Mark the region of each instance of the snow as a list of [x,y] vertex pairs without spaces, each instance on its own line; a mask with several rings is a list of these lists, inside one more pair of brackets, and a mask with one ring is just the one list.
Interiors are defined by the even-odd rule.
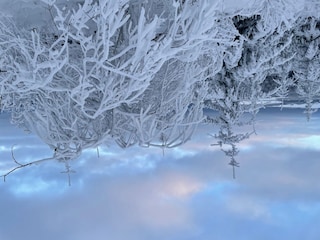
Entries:
[[242,10],[245,10],[252,7],[252,6],[255,2],[255,0],[236,0],[238,1],[230,0],[218,0],[218,5],[221,11],[229,13],[238,12]]
[[[301,104],[286,104],[280,105],[282,104],[275,106],[270,106],[272,107],[283,108],[298,109],[305,109],[306,105],[305,103]],[[320,107],[320,103],[318,102],[313,104],[312,105],[312,109],[319,109]]]
[[0,5],[1,13],[4,15],[13,17],[14,20],[19,27],[23,27],[27,29],[40,28],[48,25],[49,19],[49,12],[46,8],[45,4],[38,0],[1,0]]

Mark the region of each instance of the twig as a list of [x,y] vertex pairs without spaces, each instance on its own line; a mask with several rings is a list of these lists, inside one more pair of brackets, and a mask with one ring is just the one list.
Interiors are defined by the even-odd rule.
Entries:
[[50,160],[51,160],[55,159],[53,157],[49,158],[46,158],[42,159],[27,163],[23,164],[19,162],[15,159],[13,150],[14,148],[14,144],[11,148],[11,155],[13,160],[18,166],[12,169],[3,175],[0,176],[3,177],[4,182],[6,181],[6,177],[13,172],[14,172],[19,169],[22,168],[36,164],[38,164],[38,163]]
[[71,186],[71,178],[70,173],[74,173],[77,171],[71,170],[71,166],[66,162],[65,163],[66,171],[60,172],[63,173],[64,173],[68,175],[68,185]]
[[98,158],[100,158],[99,149],[99,147],[97,147],[97,154]]
[[239,163],[235,160],[232,158],[231,162],[228,164],[232,166],[233,170],[233,179],[237,178],[236,177],[235,171],[235,167],[240,167]]

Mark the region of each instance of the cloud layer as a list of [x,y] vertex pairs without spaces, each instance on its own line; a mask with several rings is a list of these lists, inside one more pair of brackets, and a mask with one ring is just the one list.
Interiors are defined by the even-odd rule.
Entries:
[[[208,146],[214,141],[206,134],[210,129],[202,127],[190,142],[180,148],[166,151],[163,157],[161,149],[144,149],[134,148],[123,150],[112,146],[99,148],[100,157],[98,159],[96,150],[88,150],[72,165],[76,173],[72,175],[72,186],[68,187],[67,176],[60,173],[65,167],[57,162],[50,162],[21,170],[9,175],[6,183],[0,183],[1,210],[0,223],[0,239],[5,240],[32,239],[63,239],[67,240],[104,239],[120,240],[169,239],[179,240],[244,239],[317,239],[320,233],[317,224],[320,219],[320,185],[318,179],[320,169],[317,118],[306,124],[303,116],[296,113],[276,114],[263,111],[257,124],[258,135],[240,144],[240,152],[238,157],[241,167],[237,169],[237,178],[233,180],[228,160],[220,150]],[[32,135],[26,135],[8,124],[3,116],[0,124],[2,133],[0,145],[1,153],[1,168],[12,166],[11,155],[11,144],[16,144],[15,157],[22,161],[46,157],[51,154],[49,149],[44,146]]]

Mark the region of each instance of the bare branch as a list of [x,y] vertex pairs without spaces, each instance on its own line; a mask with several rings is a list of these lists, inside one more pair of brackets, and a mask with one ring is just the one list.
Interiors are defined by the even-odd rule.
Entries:
[[0,176],[3,177],[4,182],[6,181],[6,177],[10,174],[14,172],[19,169],[27,167],[33,165],[41,163],[45,161],[54,160],[54,158],[53,157],[49,158],[46,158],[38,160],[23,164],[19,162],[15,159],[13,149],[14,151],[14,144],[11,148],[11,153],[12,159],[18,166],[15,167],[10,170],[6,173]]
[[60,173],[64,173],[68,175],[68,185],[71,186],[71,178],[70,174],[72,173],[76,173],[76,171],[72,170],[71,171],[71,167],[67,161],[65,163],[66,170]]

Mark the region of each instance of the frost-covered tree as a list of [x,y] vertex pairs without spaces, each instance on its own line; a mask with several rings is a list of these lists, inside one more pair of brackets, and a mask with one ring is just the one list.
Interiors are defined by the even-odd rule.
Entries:
[[0,61],[1,72],[0,79],[0,93],[3,98],[4,109],[6,110],[14,108],[19,106],[21,102],[20,99],[36,90],[47,88],[49,90],[53,90],[49,85],[53,82],[56,74],[63,68],[67,61],[64,44],[65,40],[59,37],[53,44],[57,45],[56,49],[43,47],[40,37],[40,35],[35,29],[28,33],[24,30],[18,30],[8,18],[2,18],[0,22],[2,26],[0,32],[0,52],[1,50]]
[[196,127],[203,119],[202,115],[203,107],[203,100],[206,94],[206,90],[199,80],[203,78],[204,73],[202,67],[193,63],[189,65],[178,60],[173,60],[164,64],[160,71],[155,75],[148,88],[141,97],[138,102],[130,105],[123,105],[115,110],[117,119],[116,122],[122,124],[117,124],[113,130],[112,134],[119,137],[118,142],[122,147],[126,147],[136,143],[145,147],[154,146],[164,148],[172,148],[181,145],[190,139]]
[[[217,139],[218,143],[213,145],[220,145],[227,156],[231,158],[230,165],[236,168],[240,164],[234,159],[238,152],[236,144],[250,136],[255,130],[255,116],[277,90],[263,91],[263,86],[269,75],[275,74],[280,67],[288,66],[293,56],[289,50],[291,43],[291,33],[289,27],[285,24],[284,20],[280,21],[275,25],[267,25],[265,13],[257,11],[255,15],[249,16],[231,16],[234,28],[238,31],[237,38],[243,42],[240,51],[240,55],[233,55],[234,63],[230,64],[225,58],[223,63],[223,67],[219,74],[212,78],[207,78],[209,88],[206,103],[206,107],[218,112],[217,117],[212,118],[208,116],[207,121],[218,125],[220,129],[218,134],[212,135]],[[233,129],[237,127],[245,125],[252,125],[253,130],[248,132],[238,133]],[[223,148],[224,145],[230,148]]]
[[307,72],[306,70],[306,75],[299,75],[296,91],[304,100],[305,102],[305,109],[304,114],[305,112],[308,122],[310,119],[312,114],[316,112],[318,109],[314,107],[313,106],[313,102],[320,97],[320,72],[319,70],[320,58],[318,54],[317,57],[312,60],[308,65]]
[[151,21],[147,21],[145,14],[145,9],[141,9],[133,15],[137,20],[133,21],[129,12],[129,1],[120,1],[116,2],[106,1],[98,1],[86,0],[83,4],[76,8],[63,11],[54,5],[56,12],[55,22],[60,34],[65,36],[69,42],[75,42],[72,47],[68,47],[69,60],[68,66],[73,69],[76,75],[72,76],[78,79],[78,84],[75,88],[71,89],[71,97],[85,115],[93,119],[118,106],[123,103],[130,103],[143,93],[147,87],[153,75],[161,66],[160,57],[158,55],[160,44],[151,40],[155,37],[158,21],[156,17]]
[[[22,32],[4,21],[1,36],[1,108],[12,113],[12,122],[27,130],[35,133],[53,149],[53,159],[66,162],[77,157],[84,148],[95,147],[111,137],[122,146],[132,145],[135,141],[125,140],[126,132],[130,135],[134,134],[140,145],[174,147],[189,140],[196,126],[202,120],[202,96],[198,90],[203,88],[201,84],[196,84],[204,79],[208,63],[216,64],[215,57],[208,58],[201,55],[205,52],[209,54],[209,47],[217,46],[217,39],[210,40],[211,33],[206,33],[209,29],[210,19],[202,18],[198,22],[194,20],[206,11],[209,17],[213,8],[208,6],[208,1],[202,1],[207,4],[195,6],[190,2],[181,3],[172,1],[168,12],[159,13],[170,17],[170,22],[161,18],[151,12],[152,8],[144,4],[136,8],[132,1],[120,1],[116,3],[102,0],[95,1],[85,0],[76,5],[70,5],[66,8],[55,0],[51,1],[43,0],[47,4],[54,22],[55,30],[51,35],[47,32],[41,34],[36,28],[29,32]],[[143,124],[143,128],[139,128],[139,118],[146,114],[151,118],[151,124]],[[157,102],[151,102],[150,96],[159,94],[162,98],[159,106]],[[193,34],[180,46],[181,37],[186,37],[187,31]],[[196,46],[201,50],[195,57],[192,53]],[[163,31],[163,21],[168,22],[168,27]],[[157,87],[157,81],[161,82],[161,92]],[[173,74],[168,72],[174,69],[179,69]],[[200,36],[199,30],[208,35]],[[202,29],[197,28],[200,24],[204,25]],[[207,48],[203,48],[205,39]],[[192,9],[194,14],[188,16]],[[178,75],[184,71],[184,76]],[[152,131],[152,135],[145,134]],[[135,128],[126,128],[131,125]]]
[[295,58],[293,62],[293,76],[296,81],[296,93],[304,99],[306,105],[305,112],[307,119],[309,121],[312,114],[318,110],[313,107],[313,101],[319,97],[320,91],[320,81],[319,83],[320,74],[318,66],[319,66],[320,52],[319,53],[320,35],[320,20],[315,17],[302,17],[297,20],[297,25],[294,31],[295,36],[294,39],[294,45],[292,46],[293,50],[297,53]]
[[112,121],[109,121],[112,110],[124,103],[130,103],[144,92],[154,74],[161,65],[154,53],[158,53],[158,43],[153,40],[157,22],[156,16],[151,22],[146,22],[144,15],[144,9],[140,9],[138,20],[135,26],[128,13],[128,1],[122,1],[115,4],[108,1],[86,1],[72,9],[62,10],[55,5],[55,1],[50,1],[50,8],[56,10],[52,12],[54,19],[54,24],[57,28],[55,33],[45,38],[35,29],[30,32],[20,31],[6,19],[1,22],[3,26],[0,33],[1,67],[0,85],[2,109],[12,112],[12,122],[27,130],[35,133],[52,148],[54,159],[65,162],[78,157],[83,149],[99,145],[107,138],[112,127]]
[[217,112],[217,116],[207,116],[206,122],[218,126],[219,130],[217,134],[211,134],[217,141],[217,143],[211,146],[220,146],[222,151],[230,158],[230,164],[233,168],[233,175],[235,178],[235,173],[234,168],[239,166],[239,164],[235,158],[239,151],[236,146],[238,143],[247,138],[253,133],[249,132],[239,133],[239,129],[246,125],[250,125],[254,124],[248,116],[249,109],[248,106],[252,107],[251,102],[247,103],[246,100],[246,90],[240,81],[239,81],[230,73],[222,70],[221,73],[217,74],[215,78],[211,79],[209,82],[210,95],[207,96],[212,98],[206,100],[205,107]]
[[[208,0],[171,0],[155,1],[133,0],[82,0],[78,1],[42,0],[52,21],[50,29],[18,29],[12,20],[2,16],[0,20],[0,111],[7,111],[11,113],[13,123],[38,135],[53,150],[53,156],[47,159],[56,159],[65,164],[67,174],[71,173],[69,161],[78,157],[83,149],[90,148],[112,141],[124,148],[132,146],[171,148],[183,144],[191,138],[197,126],[204,119],[220,129],[213,135],[224,152],[231,159],[230,164],[234,167],[239,166],[236,157],[239,151],[236,145],[254,132],[255,116],[271,97],[286,98],[294,86],[297,93],[305,99],[307,117],[316,110],[311,105],[320,92],[319,81],[319,20],[317,15],[318,3],[313,0],[307,0],[304,6],[301,1],[279,0],[255,1],[251,6],[236,12],[221,10],[218,3]],[[203,107],[211,110],[215,115],[203,116]],[[32,164],[21,164],[14,160],[18,166],[13,171]]]

